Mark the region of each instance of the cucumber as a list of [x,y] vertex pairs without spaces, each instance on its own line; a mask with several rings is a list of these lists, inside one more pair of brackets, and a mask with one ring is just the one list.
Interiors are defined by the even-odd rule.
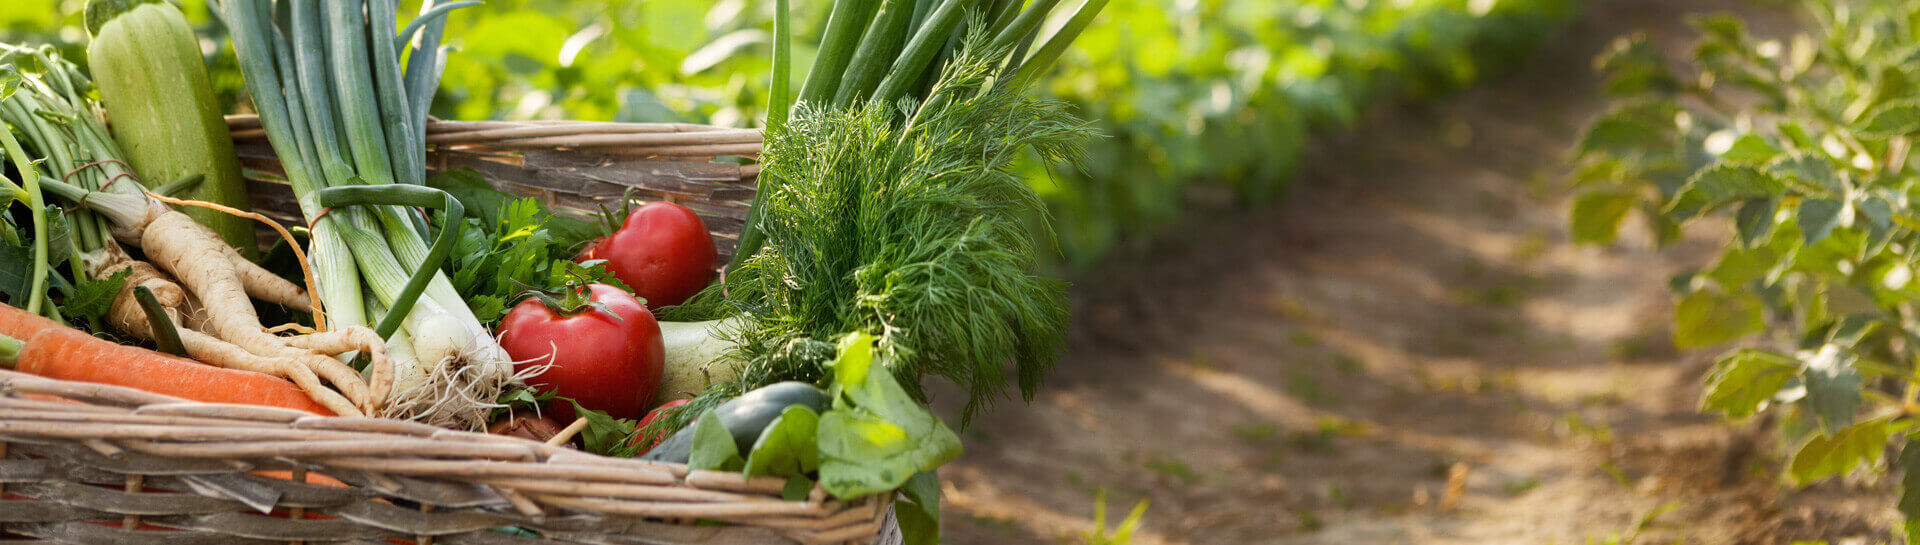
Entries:
[[[808,383],[790,381],[769,385],[749,392],[721,404],[712,410],[733,437],[743,456],[751,450],[766,427],[788,407],[795,405],[804,405],[817,412],[825,411],[830,401],[825,391]],[[640,458],[646,460],[685,463],[689,460],[693,441],[694,426],[690,425],[676,433]]]
[[[86,9],[86,27],[93,37],[87,48],[90,70],[108,116],[110,132],[144,185],[151,189],[193,174],[204,175],[203,181],[180,197],[217,203],[242,210],[249,209],[245,184],[227,127],[215,98],[197,39],[180,10],[161,0],[90,0]],[[249,258],[259,255],[250,220],[198,207],[183,207],[183,212],[202,225],[207,226]]]

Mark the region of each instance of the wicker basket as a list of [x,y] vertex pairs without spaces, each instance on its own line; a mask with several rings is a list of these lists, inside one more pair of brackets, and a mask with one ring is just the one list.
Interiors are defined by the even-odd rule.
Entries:
[[[815,487],[802,502],[782,500],[783,478],[744,478],[737,472],[690,471],[683,465],[603,457],[523,439],[450,430],[409,422],[367,418],[322,417],[285,409],[192,402],[127,388],[54,380],[0,370],[0,540],[22,538],[74,543],[175,544],[387,542],[443,543],[852,544],[900,542],[888,494],[841,502]],[[675,124],[435,122],[428,124],[429,168],[475,168],[504,191],[541,198],[565,211],[584,214],[615,204],[631,189],[638,198],[676,201],[701,213],[729,253],[759,169],[715,157],[753,158],[761,148],[759,132]],[[271,173],[279,168],[253,117],[229,118],[244,166]],[[254,179],[250,190],[255,209],[298,222],[286,184]]]

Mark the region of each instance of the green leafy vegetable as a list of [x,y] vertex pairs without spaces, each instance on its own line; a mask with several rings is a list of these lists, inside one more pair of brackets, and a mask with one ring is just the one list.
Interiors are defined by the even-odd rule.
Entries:
[[91,321],[102,318],[110,310],[113,299],[120,292],[131,273],[131,268],[123,268],[107,277],[85,280],[76,285],[73,294],[66,298],[61,307],[64,314],[71,318]]
[[840,354],[834,365],[834,407],[819,418],[820,484],[835,497],[850,498],[899,488],[917,473],[930,471],[961,454],[959,437],[905,392],[875,352],[876,337],[862,333],[852,333],[840,340]]
[[901,488],[901,495],[897,504],[896,512],[903,537],[905,545],[935,545],[939,542],[940,530],[940,483],[936,471],[924,471],[914,475]]
[[992,59],[966,55],[943,75],[928,102],[911,109],[903,125],[892,108],[873,104],[846,110],[823,110],[802,104],[785,127],[769,132],[763,177],[781,180],[763,190],[760,206],[767,245],[708,292],[668,314],[682,319],[738,312],[747,322],[737,338],[746,367],[742,377],[747,388],[785,380],[820,380],[818,350],[795,349],[857,331],[875,333],[903,387],[918,397],[921,375],[938,375],[959,384],[971,393],[963,421],[1013,382],[1029,397],[1055,359],[1067,315],[1061,283],[1036,275],[1038,249],[1029,220],[1045,214],[1036,193],[1011,169],[1014,157],[1032,150],[1052,160],[1070,161],[1091,130],[1055,103],[1027,98],[1016,88],[992,85],[998,68]]
[[536,198],[508,200],[474,196],[487,194],[468,190],[466,197],[494,211],[490,221],[471,219],[449,262],[450,279],[483,324],[497,322],[518,298],[530,289],[553,290],[572,281],[601,283],[626,288],[601,262],[579,263],[571,259],[586,239],[571,236],[584,229],[567,222],[586,223],[550,213]]
[[570,399],[567,402],[572,404],[578,417],[587,419],[588,425],[580,433],[586,451],[607,456],[622,457],[631,457],[635,455],[636,448],[630,440],[635,432],[635,423],[630,420],[613,418],[605,412],[586,409]]
[[817,435],[819,415],[811,409],[802,405],[794,405],[784,410],[762,433],[747,456],[744,473],[749,477],[761,475],[790,476],[804,476],[816,470],[820,465]]
[[694,422],[694,433],[691,454],[688,464],[689,469],[704,470],[739,470],[745,465],[732,435],[714,412],[706,411]]

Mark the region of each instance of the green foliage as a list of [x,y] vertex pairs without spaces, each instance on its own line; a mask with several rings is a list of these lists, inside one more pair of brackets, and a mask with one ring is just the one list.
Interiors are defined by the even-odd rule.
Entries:
[[450,280],[482,323],[493,324],[529,289],[552,290],[571,282],[596,282],[626,288],[601,262],[578,263],[572,259],[595,232],[588,222],[551,213],[535,198],[513,198],[488,186],[473,171],[458,170],[434,176],[428,181],[430,187],[447,188],[470,212],[468,223],[446,265]]
[[1150,504],[1149,500],[1143,499],[1136,504],[1125,518],[1120,521],[1118,525],[1110,529],[1107,524],[1107,490],[1103,487],[1096,492],[1092,528],[1081,533],[1082,538],[1087,545],[1125,545],[1130,544],[1134,534],[1139,528]]
[[[1701,34],[1690,65],[1672,69],[1644,42],[1624,37],[1600,59],[1616,108],[1593,122],[1575,150],[1575,182],[1580,189],[1570,223],[1578,240],[1606,244],[1618,235],[1621,209],[1637,211],[1665,244],[1676,240],[1680,224],[1711,216],[1730,216],[1736,230],[1711,268],[1677,278],[1676,344],[1688,348],[1740,342],[1758,346],[1724,356],[1709,376],[1702,408],[1739,418],[1770,408],[1787,411],[1806,426],[1789,427],[1785,440],[1799,444],[1786,470],[1794,482],[1807,483],[1861,469],[1880,472],[1888,444],[1908,444],[1907,431],[1916,425],[1920,327],[1913,319],[1920,292],[1913,273],[1920,261],[1920,214],[1909,203],[1920,187],[1911,137],[1920,130],[1920,72],[1913,69],[1912,52],[1920,49],[1919,1],[1807,0],[1817,30],[1777,41],[1749,37],[1737,17],[1717,16],[1694,21]],[[1920,520],[1920,499],[1910,493],[1901,506],[1909,521]],[[1898,466],[1920,465],[1920,454],[1903,447]],[[1885,393],[1908,391],[1904,400]]]
[[88,321],[102,319],[110,309],[113,299],[118,295],[132,271],[131,266],[112,273],[108,277],[83,280],[76,285],[72,293],[61,306],[61,312],[70,318]]
[[834,365],[833,407],[819,419],[820,485],[838,498],[852,498],[899,488],[916,475],[933,470],[962,454],[958,435],[907,394],[885,365],[898,362],[876,351],[876,336],[853,332],[840,341],[840,355]]
[[637,449],[630,439],[635,433],[635,421],[615,418],[602,411],[587,409],[570,399],[560,398],[572,405],[578,417],[587,419],[588,424],[580,433],[585,450],[592,453],[618,457],[630,457],[635,455]]
[[1032,177],[1058,221],[1059,244],[1070,259],[1083,265],[1125,239],[1177,219],[1194,184],[1221,184],[1245,202],[1259,202],[1280,193],[1299,165],[1303,149],[1314,135],[1350,127],[1371,105],[1420,98],[1457,89],[1526,57],[1573,9],[1577,0],[1438,0],[1361,2],[1322,0],[1113,0],[1103,17],[1081,36],[1044,88],[1076,105],[1111,138],[1092,144],[1084,171],[1058,167]]
[[[1250,202],[1280,193],[1313,135],[1348,127],[1371,105],[1449,92],[1523,59],[1572,12],[1579,0],[1426,0],[1361,2],[1330,0],[1113,0],[1040,83],[1044,91],[1068,100],[1112,138],[1095,144],[1085,168],[1023,161],[1021,168],[1044,198],[1060,229],[1057,243],[1072,262],[1088,263],[1122,240],[1177,219],[1192,183],[1224,184]],[[446,119],[568,119],[757,125],[766,113],[775,2],[744,0],[491,0],[447,18],[446,42],[456,50],[449,56],[433,114]],[[30,0],[0,16],[0,42],[53,42],[79,58],[79,0]],[[236,104],[242,84],[222,28],[209,20],[204,2],[181,3],[203,40],[217,94],[225,104]],[[801,3],[792,10],[794,80],[802,79],[817,53],[829,11]],[[1616,56],[1621,70],[1610,86],[1623,92],[1677,86],[1640,51]],[[1062,2],[1061,10],[1040,27],[1045,34],[1063,23],[1077,2]],[[418,1],[406,1],[399,11],[416,14]]]
[[694,432],[688,467],[692,469],[735,471],[742,469],[746,463],[742,458],[736,441],[714,411],[707,411],[697,418],[694,424]]
[[805,475],[819,468],[819,453],[816,440],[819,417],[818,413],[803,405],[794,405],[784,410],[781,415],[771,422],[756,442],[746,459],[744,472],[748,477],[759,475],[779,475],[794,476]]
[[1797,360],[1787,356],[1759,350],[1740,350],[1722,358],[1709,375],[1702,403],[1703,410],[1722,412],[1730,417],[1739,418],[1749,416],[1760,410],[1762,404],[1775,396],[1799,371],[1801,366]]
[[1828,434],[1811,437],[1796,451],[1788,464],[1789,473],[1795,481],[1803,484],[1840,475],[1856,467],[1872,467],[1877,465],[1895,432],[1899,431],[1889,419],[1873,419]]
[[724,286],[714,286],[669,317],[704,307],[716,313],[739,313],[750,322],[737,336],[746,366],[742,378],[748,388],[785,380],[821,381],[817,343],[857,331],[876,334],[904,388],[922,399],[920,377],[931,374],[950,380],[969,391],[965,419],[1014,384],[1029,397],[1055,359],[1067,316],[1061,283],[1035,274],[1039,249],[1027,219],[1042,214],[1042,203],[1010,165],[1018,154],[1034,152],[1054,160],[1070,160],[1089,134],[1087,126],[1056,103],[1026,98],[1018,88],[991,85],[998,63],[963,53],[934,86],[927,103],[913,107],[903,124],[893,108],[873,103],[854,109],[821,110],[802,104],[787,125],[769,133],[763,177],[781,180],[759,198],[765,248],[728,273]]
[[1743,292],[1728,293],[1703,290],[1684,296],[1675,310],[1676,324],[1673,341],[1678,348],[1691,348],[1723,344],[1765,329],[1763,303],[1754,295]]

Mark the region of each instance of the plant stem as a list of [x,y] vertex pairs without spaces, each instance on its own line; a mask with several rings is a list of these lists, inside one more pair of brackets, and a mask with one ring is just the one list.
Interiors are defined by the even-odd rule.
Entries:
[[47,277],[50,272],[48,238],[45,198],[40,189],[39,177],[27,160],[27,155],[9,131],[0,127],[0,142],[22,176],[35,234],[34,239],[34,263],[29,279],[28,301],[23,309],[30,313],[40,313],[40,307],[44,303]]

